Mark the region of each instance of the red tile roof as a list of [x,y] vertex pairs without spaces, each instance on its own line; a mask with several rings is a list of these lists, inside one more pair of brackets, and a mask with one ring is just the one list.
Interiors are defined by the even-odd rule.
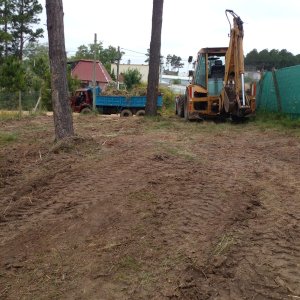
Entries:
[[[82,81],[92,81],[93,79],[93,61],[91,60],[79,60],[71,72],[72,76],[77,78]],[[107,83],[111,81],[113,81],[112,80],[109,74],[105,68],[100,61],[96,61],[96,81],[100,83]]]

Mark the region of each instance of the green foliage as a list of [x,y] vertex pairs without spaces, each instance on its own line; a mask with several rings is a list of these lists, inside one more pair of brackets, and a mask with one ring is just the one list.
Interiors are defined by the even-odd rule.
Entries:
[[12,22],[12,18],[14,11],[14,5],[13,1],[1,0],[0,1],[0,57],[5,56],[7,56],[9,47],[9,44],[12,40],[12,36],[10,32],[9,31]]
[[165,113],[168,114],[174,114],[175,106],[175,96],[174,92],[170,89],[166,87],[160,87],[159,89],[161,94],[163,95],[163,108]]
[[110,74],[111,77],[113,81],[116,81],[116,76],[114,72],[114,68]]
[[[150,48],[148,48],[147,51],[147,53],[145,54],[147,58],[146,58],[145,62],[148,63],[149,63],[150,57]],[[163,65],[164,63],[164,59],[162,58],[164,58],[161,54],[160,56],[160,64]]]
[[110,71],[111,67],[111,64],[116,62],[119,58],[121,60],[123,54],[125,54],[124,52],[120,52],[120,55],[115,47],[111,46],[110,46],[107,48],[102,50],[100,54],[100,60],[104,65],[107,71]]
[[67,72],[68,88],[70,93],[74,93],[80,86],[80,80],[76,78],[73,78],[71,75],[71,67],[68,67]]
[[0,55],[7,57],[9,55],[13,55],[22,60],[23,56],[23,50],[26,42],[33,42],[43,36],[43,29],[32,26],[37,24],[41,21],[38,16],[42,11],[42,5],[36,0],[19,0],[3,1],[0,1],[0,10],[2,13],[0,19],[0,29],[4,33],[0,35]]
[[288,129],[294,129],[298,131],[300,134],[300,119],[298,118],[293,118],[287,114],[270,112],[261,111],[257,111],[255,119],[255,123],[261,127],[262,128],[267,128]]
[[180,56],[177,56],[173,54],[173,55],[168,54],[166,60],[166,66],[168,69],[168,71],[171,66],[173,69],[177,69],[178,70],[184,66],[184,63],[182,63],[182,60]]
[[13,142],[17,140],[17,135],[14,133],[10,133],[0,132],[0,145],[6,144],[12,142]]
[[181,84],[181,80],[179,79],[176,79],[172,80],[172,83],[175,85],[180,85]]
[[47,73],[51,72],[50,71],[50,65],[48,51],[48,45],[46,44],[40,44],[31,42],[27,44],[24,50],[24,62],[28,68],[30,68],[34,74],[35,74],[39,77],[44,80],[47,78]]
[[142,78],[142,74],[137,70],[139,69],[129,69],[123,74],[124,78],[124,82],[126,85],[128,90],[130,90],[136,85],[140,84]]
[[264,69],[265,70],[270,70],[273,68],[282,68],[294,65],[300,64],[300,55],[295,56],[290,52],[285,49],[280,50],[273,49],[269,52],[268,49],[261,50],[263,51],[258,52],[257,49],[254,49],[248,53],[245,58],[245,64],[249,66],[253,66],[260,70]]
[[[42,109],[49,111],[52,111],[51,84],[51,77],[50,72],[48,72],[44,75],[46,76],[44,80],[42,85],[41,90]],[[70,94],[74,93],[76,89],[80,88],[80,81],[77,79],[72,77],[71,74],[71,69],[72,68],[68,67],[67,74],[68,86]]]
[[4,88],[8,91],[11,92],[15,92],[21,90],[25,90],[26,86],[26,82],[25,77],[26,73],[25,69],[20,60],[12,56],[10,56],[3,60],[3,62],[0,67],[0,87]]
[[51,88],[51,77],[50,72],[48,72],[42,86],[41,91],[41,98],[42,108],[43,110],[52,111],[52,107]]

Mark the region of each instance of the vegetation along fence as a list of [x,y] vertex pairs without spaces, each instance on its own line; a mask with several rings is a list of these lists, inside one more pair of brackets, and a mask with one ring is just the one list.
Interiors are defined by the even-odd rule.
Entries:
[[0,110],[17,111],[31,111],[29,112],[35,111],[39,109],[40,97],[40,92],[36,91],[32,92],[18,92],[12,93],[0,91]]
[[273,72],[266,72],[258,84],[256,98],[257,110],[271,112],[275,112],[284,113],[289,115],[293,117],[300,117],[300,65],[290,67],[272,71]]

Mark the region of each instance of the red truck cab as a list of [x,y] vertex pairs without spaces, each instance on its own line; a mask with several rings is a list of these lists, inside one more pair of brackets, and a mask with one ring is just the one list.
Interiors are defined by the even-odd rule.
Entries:
[[93,105],[93,97],[92,90],[87,88],[84,88],[76,90],[75,94],[71,97],[70,101],[71,107],[73,112],[84,113],[88,113],[92,111]]

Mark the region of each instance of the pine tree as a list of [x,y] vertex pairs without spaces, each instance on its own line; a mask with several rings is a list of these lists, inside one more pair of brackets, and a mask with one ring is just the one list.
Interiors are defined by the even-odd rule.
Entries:
[[73,122],[71,110],[69,103],[68,96],[67,69],[67,63],[65,47],[64,27],[63,16],[63,5],[62,0],[46,0],[47,24],[49,47],[49,52],[51,76],[51,82],[53,113],[54,117],[55,133],[56,140],[63,139],[74,135]]
[[13,1],[7,0],[0,0],[0,57],[4,56],[7,57],[9,52],[9,43],[12,39],[12,36],[10,32],[12,20],[12,17],[14,13],[15,9]]
[[38,16],[42,11],[42,5],[36,0],[13,0],[9,2],[14,3],[15,13],[12,17],[12,23],[11,34],[13,39],[12,42],[12,50],[16,56],[18,56],[21,61],[23,57],[23,52],[24,46],[26,42],[35,42],[39,38],[43,36],[43,28],[32,29],[33,25],[40,23],[40,19]]

